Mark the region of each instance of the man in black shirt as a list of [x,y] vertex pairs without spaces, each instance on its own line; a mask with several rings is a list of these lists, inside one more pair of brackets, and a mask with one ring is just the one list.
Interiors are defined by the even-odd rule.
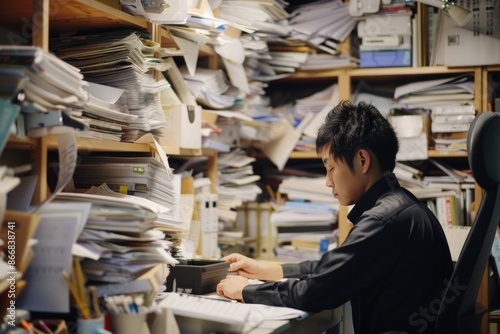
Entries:
[[[238,254],[231,254],[223,258],[230,263],[230,270],[239,274],[226,277],[217,285],[217,291],[220,295],[246,302],[290,307],[312,312],[335,308],[351,300],[355,334],[406,333],[433,333],[434,322],[439,310],[440,296],[453,269],[449,249],[442,227],[434,215],[426,206],[400,185],[393,172],[399,145],[394,131],[387,119],[372,105],[361,103],[357,105],[344,100],[330,112],[318,132],[316,147],[326,169],[326,186],[331,188],[333,196],[344,206],[354,205],[347,217],[354,225],[343,244],[323,255],[320,260],[288,264],[263,263]],[[271,281],[260,285],[249,285],[247,277]]]

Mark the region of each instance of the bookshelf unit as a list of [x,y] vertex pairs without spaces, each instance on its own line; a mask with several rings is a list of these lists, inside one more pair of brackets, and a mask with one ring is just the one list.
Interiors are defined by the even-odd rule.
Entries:
[[[427,66],[421,67],[381,68],[368,68],[342,69],[327,71],[298,72],[287,78],[281,80],[278,84],[284,87],[290,84],[297,86],[320,82],[331,84],[337,82],[339,87],[339,96],[341,100],[350,98],[361,81],[364,81],[373,87],[378,86],[386,86],[392,89],[399,85],[415,81],[437,79],[462,74],[471,74],[474,78],[475,95],[474,102],[475,109],[479,112],[483,110],[483,101],[484,71],[482,67],[470,67],[450,68],[441,66],[437,67],[432,67]],[[464,152],[445,152],[430,150],[428,152],[429,158],[442,159],[453,158],[466,159],[468,155]],[[344,239],[351,227],[345,216],[348,211],[344,207],[339,214],[339,222],[340,242]],[[318,158],[315,152],[299,152],[293,151],[289,159],[309,159]],[[500,67],[495,69],[500,71]]]
[[[94,31],[112,29],[126,29],[150,32],[152,40],[166,47],[174,43],[161,35],[159,26],[148,22],[144,19],[128,14],[115,7],[102,3],[108,0],[21,0],[16,2],[4,1],[0,3],[0,30],[3,36],[2,44],[11,45],[31,45],[39,47],[46,51],[50,51],[50,36],[57,34],[69,34],[81,30]],[[50,194],[50,163],[59,149],[56,136],[51,135],[38,138],[19,138],[11,135],[0,157],[1,162],[10,166],[30,163],[33,167],[32,174],[38,176],[32,204],[42,203]],[[148,156],[156,157],[157,153],[148,143],[132,143],[82,138],[78,137],[75,145],[81,155],[107,153],[118,156]],[[207,173],[211,181],[211,192],[215,193],[217,189],[217,152],[212,150],[198,149],[184,149],[179,147],[161,146],[169,158],[181,157],[202,156],[206,157]],[[4,218],[4,222],[13,221],[21,225],[20,217],[25,217],[23,212],[11,212],[7,211]],[[144,275],[145,279],[154,279],[160,281],[167,273],[158,271],[158,267]],[[6,298],[6,290],[0,285],[1,306],[7,303],[11,297]],[[200,55],[209,58],[215,54],[206,47],[201,47]],[[15,291],[19,293],[25,281],[19,280]],[[32,214],[28,215],[31,220],[38,220],[38,215]],[[112,0],[118,6],[119,0]],[[25,238],[31,237],[26,233]]]
[[[151,23],[144,19],[124,12],[119,7],[119,1],[106,1],[117,5],[107,5],[105,0],[22,0],[14,2],[4,1],[0,6],[0,29],[6,29],[5,38],[12,44],[30,44],[50,51],[49,37],[54,34],[70,33],[83,30],[130,29],[149,32],[153,41],[160,43],[164,47],[174,46],[174,42],[169,38],[168,34],[161,32],[160,25]],[[35,170],[39,180],[35,194],[34,202],[39,203],[45,199],[48,193],[47,182],[47,161],[48,153],[57,149],[57,142],[54,136],[49,136],[31,139],[20,139],[12,136],[7,145],[6,151],[18,148],[26,150],[32,153]],[[109,152],[125,154],[130,153],[141,153],[155,155],[149,144],[119,142],[81,138],[77,138],[77,146],[79,151],[95,152]],[[212,191],[216,192],[217,174],[217,154],[214,150],[190,149],[184,149],[177,147],[162,147],[167,155],[176,156],[197,156],[204,155],[208,157],[208,175],[212,181]],[[215,54],[210,48],[203,46],[200,54],[211,59]],[[212,65],[217,63],[211,60]]]

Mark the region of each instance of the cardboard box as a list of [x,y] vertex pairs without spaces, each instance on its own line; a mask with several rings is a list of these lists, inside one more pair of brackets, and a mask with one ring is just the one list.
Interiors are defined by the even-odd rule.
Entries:
[[163,106],[164,113],[167,124],[165,139],[168,146],[190,149],[201,149],[202,134],[201,133],[202,120],[201,115],[201,107],[197,105],[195,106],[189,106],[185,104],[173,105]]
[[168,274],[166,283],[167,291],[181,292],[195,294],[205,294],[215,292],[217,284],[228,275],[229,263],[224,261],[210,260],[188,260],[186,264],[178,264],[170,268],[170,273]]

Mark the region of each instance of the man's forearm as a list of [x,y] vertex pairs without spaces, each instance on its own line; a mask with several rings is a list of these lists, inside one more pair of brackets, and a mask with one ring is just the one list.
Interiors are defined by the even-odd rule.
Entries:
[[280,264],[270,263],[260,263],[261,268],[260,273],[261,274],[259,278],[259,279],[269,281],[275,281],[284,278],[282,266]]

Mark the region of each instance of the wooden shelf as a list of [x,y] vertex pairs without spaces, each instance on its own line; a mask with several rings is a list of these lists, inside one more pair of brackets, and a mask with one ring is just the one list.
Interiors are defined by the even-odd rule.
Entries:
[[[383,77],[395,77],[418,76],[457,74],[464,73],[474,73],[475,69],[474,67],[458,67],[452,68],[444,66],[429,66],[425,67],[405,67],[383,68],[349,68],[329,70],[313,71],[299,71],[280,81],[299,80],[337,79],[342,75],[346,75],[352,78],[363,78],[372,77],[376,78]],[[498,70],[500,70],[500,66],[498,66]]]
[[[429,150],[428,152],[429,158],[442,158],[451,157],[449,158],[456,157],[467,157],[467,152],[461,151],[443,151]],[[290,155],[290,159],[319,159],[318,155],[314,152],[303,152],[293,151]]]
[[443,66],[429,66],[425,67],[405,67],[383,68],[361,68],[353,69],[349,71],[349,76],[353,78],[360,77],[395,77],[414,76],[440,74],[446,75],[447,74],[474,73],[475,69],[474,67],[461,67],[451,68]]
[[[116,8],[95,0],[50,0],[50,11],[49,15],[50,21],[50,32],[55,33],[85,30],[104,29],[122,29],[127,28],[139,30],[144,30],[148,28],[148,23],[145,19],[128,14]],[[28,22],[33,15],[33,0],[20,0],[16,1],[5,1],[2,5],[3,10],[0,13],[0,20],[3,26],[23,32],[31,32],[31,26],[28,26]],[[33,23],[36,25],[37,14]],[[21,20],[18,18],[25,18],[28,20]]]
[[486,69],[488,72],[495,72],[500,71],[500,65],[491,65],[493,66],[487,66]]
[[429,150],[428,152],[429,158],[444,158],[448,157],[452,158],[459,157],[464,158],[462,157],[467,157],[467,152],[463,151],[443,151],[433,150]]
[[[105,140],[82,138],[77,138],[77,144],[78,150],[94,152],[113,152],[148,153],[153,152],[153,148],[148,143],[136,143],[120,142]],[[176,147],[171,147],[161,146],[167,155],[192,156],[197,156],[205,153],[200,149],[187,149]],[[58,149],[56,136],[50,135],[47,138],[47,148],[50,150],[54,150]]]
[[[77,138],[77,146],[79,150],[95,152],[149,152],[152,150],[148,144],[143,144],[119,142],[105,140],[82,138]],[[47,138],[47,148],[50,150],[55,150],[58,148],[57,143],[57,138],[53,135],[49,135]]]
[[294,151],[290,154],[290,159],[320,159],[320,158],[315,151],[310,152],[306,152]]
[[309,71],[300,71],[296,72],[289,76],[279,81],[300,80],[310,80],[327,79],[338,78],[344,70],[334,69],[336,70],[331,70]]
[[6,149],[27,150],[32,149],[34,146],[33,140],[29,138],[20,138],[14,135],[10,135],[9,139],[6,145]]

